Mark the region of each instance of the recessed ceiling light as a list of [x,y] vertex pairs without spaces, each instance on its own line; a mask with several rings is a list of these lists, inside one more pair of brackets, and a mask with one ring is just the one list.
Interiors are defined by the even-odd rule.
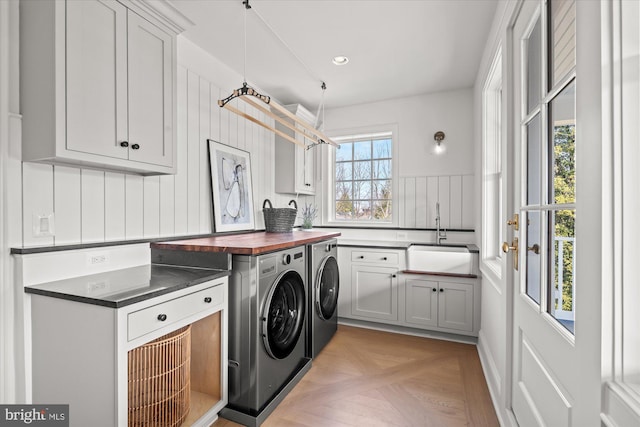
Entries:
[[349,62],[349,58],[345,56],[337,56],[333,58],[332,62],[336,65],[344,65],[348,63]]

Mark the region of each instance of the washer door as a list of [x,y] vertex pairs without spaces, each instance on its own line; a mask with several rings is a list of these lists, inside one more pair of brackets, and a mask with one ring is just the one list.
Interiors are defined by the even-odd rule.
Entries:
[[305,292],[303,278],[296,271],[288,271],[281,274],[270,289],[264,305],[262,316],[262,335],[267,354],[276,359],[284,359],[294,350],[304,326],[305,306]]
[[333,316],[336,310],[337,306],[339,287],[339,273],[337,261],[334,256],[328,256],[323,261],[319,269],[317,277],[317,282],[315,288],[315,296],[316,310],[318,314],[322,319],[327,320]]

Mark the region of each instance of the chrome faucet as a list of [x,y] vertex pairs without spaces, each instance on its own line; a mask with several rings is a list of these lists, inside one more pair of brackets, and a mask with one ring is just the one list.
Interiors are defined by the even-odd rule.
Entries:
[[446,229],[441,230],[440,217],[440,206],[438,201],[436,204],[436,243],[437,245],[441,245],[442,240],[447,240]]

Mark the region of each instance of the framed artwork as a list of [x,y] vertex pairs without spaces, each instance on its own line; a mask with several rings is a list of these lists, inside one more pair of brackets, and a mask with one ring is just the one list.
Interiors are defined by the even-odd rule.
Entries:
[[255,224],[253,204],[252,183],[250,153],[209,139],[208,144],[213,207],[214,228],[215,232],[254,230]]

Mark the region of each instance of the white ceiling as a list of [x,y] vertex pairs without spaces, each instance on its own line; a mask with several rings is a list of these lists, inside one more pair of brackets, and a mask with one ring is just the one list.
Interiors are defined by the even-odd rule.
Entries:
[[[247,11],[246,78],[250,85],[262,90],[284,104],[300,103],[315,112],[321,100],[321,81],[326,81],[325,104],[328,108],[467,87],[473,85],[498,0],[250,0],[251,9]],[[171,4],[195,24],[186,29],[185,36],[240,74],[244,74],[244,27],[245,9],[241,0],[174,0]],[[345,55],[351,60],[346,66],[335,66],[331,60],[337,55]],[[302,65],[262,21],[260,15],[306,66]]]

